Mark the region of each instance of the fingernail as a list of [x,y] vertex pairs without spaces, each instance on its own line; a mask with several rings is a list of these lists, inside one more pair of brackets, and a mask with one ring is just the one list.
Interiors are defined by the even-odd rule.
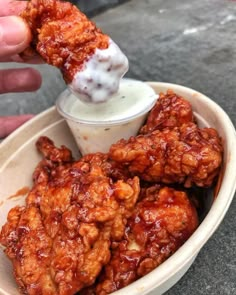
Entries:
[[0,20],[0,42],[3,44],[10,46],[14,46],[24,43],[28,36],[27,34],[29,32],[27,31],[28,29],[26,25],[23,20],[19,17],[13,16],[10,16],[6,17],[1,17]]

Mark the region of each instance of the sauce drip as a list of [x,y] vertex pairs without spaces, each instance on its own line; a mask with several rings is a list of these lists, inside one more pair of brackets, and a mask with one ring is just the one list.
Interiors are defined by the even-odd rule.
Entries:
[[30,191],[29,187],[26,186],[22,188],[17,191],[16,193],[12,195],[7,198],[8,200],[13,199],[15,199],[19,197],[25,196],[27,193],[28,195],[29,189]]

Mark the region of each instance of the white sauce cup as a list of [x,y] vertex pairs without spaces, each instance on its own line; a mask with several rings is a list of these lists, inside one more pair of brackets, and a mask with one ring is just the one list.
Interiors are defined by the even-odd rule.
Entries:
[[131,79],[122,79],[120,85],[118,93],[112,96],[108,101],[98,104],[85,103],[80,100],[67,89],[60,95],[56,103],[58,112],[65,118],[82,155],[98,152],[107,152],[112,144],[122,138],[127,139],[132,136],[135,136],[145,120],[149,111],[154,105],[158,97],[154,90],[147,84],[143,82]]

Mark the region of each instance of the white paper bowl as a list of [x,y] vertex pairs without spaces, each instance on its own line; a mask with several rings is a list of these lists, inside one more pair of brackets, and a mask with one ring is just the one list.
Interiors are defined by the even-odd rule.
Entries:
[[[236,135],[234,127],[226,113],[215,103],[210,99],[197,91],[177,85],[157,82],[148,83],[155,89],[157,93],[171,89],[186,98],[191,102],[196,118],[201,126],[210,126],[216,128],[223,139],[224,149],[224,157],[222,181],[220,187],[217,197],[203,221],[195,232],[179,250],[161,265],[147,275],[128,286],[112,294],[121,295],[125,295],[130,294],[134,295],[147,294],[157,295],[162,294],[170,288],[181,278],[191,265],[201,249],[218,227],[226,213],[229,207],[234,195],[236,187]],[[39,136],[44,135],[48,136],[54,141],[56,145],[66,145],[71,149],[75,157],[79,156],[78,150],[66,122],[60,116],[54,107],[42,113],[31,120],[16,131],[0,144],[0,227],[5,223],[7,214],[11,207],[24,203],[24,196],[19,196],[16,198],[8,198],[22,188],[32,184],[31,178],[33,170],[41,158],[35,147],[35,143]],[[12,274],[12,268],[10,263],[1,250],[0,255],[0,294],[9,295],[19,294],[17,287]]]

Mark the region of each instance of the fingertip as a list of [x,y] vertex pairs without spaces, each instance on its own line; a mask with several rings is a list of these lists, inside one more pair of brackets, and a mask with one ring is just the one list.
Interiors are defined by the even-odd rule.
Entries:
[[25,122],[33,118],[34,116],[35,118],[35,114],[21,114],[23,115],[19,115],[21,122]]
[[24,68],[25,75],[24,79],[27,84],[27,81],[31,81],[30,88],[27,89],[27,91],[35,91],[39,89],[41,87],[42,83],[42,77],[39,71],[33,68],[29,67],[28,68]]
[[32,38],[29,26],[27,24],[21,17],[17,16],[7,16],[5,17],[1,17],[0,20],[0,46],[1,48],[0,57],[8,56],[19,53],[26,49],[29,45]]
[[26,47],[23,49],[27,48],[32,40],[32,34],[29,26],[25,20],[21,17],[19,16],[15,16],[15,18],[17,18],[18,23],[21,23],[21,25],[25,33],[25,38],[23,42],[24,47]]
[[[21,44],[26,47],[27,46],[28,46],[31,41],[32,37],[31,31],[28,24],[27,23],[22,17],[14,15],[7,17],[11,23],[13,27],[13,29],[17,28],[18,30],[18,37],[20,34],[22,42],[18,44]],[[17,43],[14,39],[13,44]],[[13,26],[15,25],[16,27]],[[16,35],[15,37],[17,37]]]
[[14,73],[15,77],[16,75],[15,81],[15,85],[17,88],[17,92],[25,91],[29,92],[38,90],[41,86],[42,82],[42,78],[41,75],[38,70],[35,69],[30,67],[25,68],[21,69],[18,76],[17,73]]
[[3,138],[7,136],[22,125],[29,120],[35,115],[31,114],[24,114],[24,115],[0,117],[0,138]]
[[28,92],[35,91],[39,89],[42,83],[42,78],[40,73],[36,69],[30,68],[21,68],[19,69],[5,70],[1,70],[0,73],[0,94],[2,93],[17,92]]

